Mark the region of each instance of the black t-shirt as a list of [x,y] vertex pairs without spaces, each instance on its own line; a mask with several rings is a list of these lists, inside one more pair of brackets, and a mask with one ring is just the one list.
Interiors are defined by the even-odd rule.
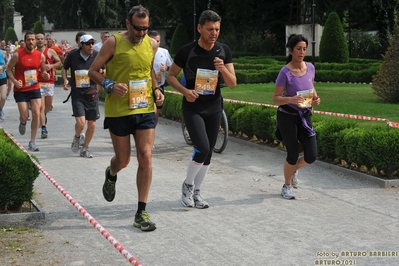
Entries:
[[[218,57],[223,60],[225,64],[232,63],[232,54],[230,48],[225,44],[220,43],[216,42],[213,48],[209,51],[206,50],[199,46],[197,41],[185,45],[180,48],[177,53],[174,59],[174,63],[181,68],[182,68],[186,79],[186,88],[190,89],[194,89],[197,71],[198,68],[211,70],[215,70],[214,62],[214,58]],[[200,95],[196,101],[205,101],[214,100],[220,97],[220,80],[221,74],[219,71],[218,76],[218,80],[215,92],[215,94],[211,95]]]
[[82,57],[80,53],[80,49],[76,49],[76,50],[71,51],[66,58],[63,66],[66,70],[70,69],[71,75],[70,85],[72,89],[72,93],[75,93],[84,94],[91,89],[96,87],[96,83],[90,79],[90,86],[77,88],[76,86],[75,71],[78,70],[87,70],[89,69],[98,53],[97,51],[93,51],[93,52],[86,60]]

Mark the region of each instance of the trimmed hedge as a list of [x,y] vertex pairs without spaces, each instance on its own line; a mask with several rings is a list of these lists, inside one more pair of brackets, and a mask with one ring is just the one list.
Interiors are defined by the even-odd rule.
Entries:
[[[35,179],[39,176],[39,170],[32,162],[27,154],[16,146],[14,142],[8,138],[3,129],[0,129],[0,145],[1,149],[0,158],[0,211],[4,211],[17,209],[26,201],[30,201],[33,196],[33,187]],[[35,160],[38,161],[37,157],[32,155]]]
[[[370,129],[359,128],[356,122],[349,122],[317,120],[313,119],[313,124],[317,134],[318,148],[318,156],[321,160],[338,163],[345,161],[344,166],[351,167],[357,170],[364,169],[369,173],[375,174],[389,178],[393,178],[398,175],[399,167],[399,130],[394,128],[386,127],[377,127]],[[242,104],[224,102],[223,107],[228,118],[230,134],[246,136],[250,139],[255,138],[264,142],[274,146],[279,143],[276,139],[275,135],[276,121],[276,109],[259,106],[254,106]],[[180,95],[166,93],[164,105],[162,111],[165,118],[181,121],[182,114],[181,110],[182,96]],[[378,172],[373,172],[374,168]]]

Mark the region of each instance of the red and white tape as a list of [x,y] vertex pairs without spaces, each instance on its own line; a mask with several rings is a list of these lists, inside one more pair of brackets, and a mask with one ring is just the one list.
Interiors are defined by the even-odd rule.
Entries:
[[[340,117],[370,121],[382,121],[386,122],[388,126],[396,128],[399,128],[399,123],[395,122],[392,122],[387,119],[383,118],[372,117],[359,115],[346,114],[331,112],[313,110],[313,113],[317,114],[333,116]],[[223,101],[226,102],[242,104],[248,105],[261,106],[271,108],[278,108],[278,106],[274,105],[252,102],[227,99],[224,98]],[[166,90],[164,91],[173,94],[177,94],[181,95],[181,93],[173,91]]]
[[115,247],[129,262],[131,264],[137,266],[142,266],[142,264],[116,239],[94,218],[64,189],[62,188],[60,184],[56,182],[44,168],[40,166],[40,165],[27,151],[11,134],[7,132],[4,128],[0,127],[2,128],[7,136],[22,150],[27,153],[30,159],[35,165],[46,177],[61,193],[89,222],[91,224]]

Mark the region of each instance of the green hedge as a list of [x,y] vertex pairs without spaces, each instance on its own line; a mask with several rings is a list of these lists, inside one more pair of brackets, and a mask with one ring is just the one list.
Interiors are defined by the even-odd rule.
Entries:
[[[33,195],[33,187],[35,179],[39,176],[39,170],[30,159],[29,156],[12,142],[5,133],[3,129],[0,129],[0,145],[1,149],[0,158],[0,211],[4,211],[18,209],[24,202],[32,199]],[[32,155],[37,162],[39,160],[33,155]]]
[[[399,129],[387,127],[377,127],[370,129],[359,128],[356,122],[327,121],[320,119],[314,120],[313,124],[317,134],[318,148],[318,158],[325,161],[332,162],[338,162],[345,161],[348,166],[357,166],[357,170],[366,168],[369,173],[373,173],[371,169],[376,169],[378,174],[389,178],[393,178],[398,175],[399,165]],[[242,104],[225,102],[223,106],[228,119],[230,134],[245,136],[257,139],[275,146],[278,142],[275,137],[276,119],[276,109]],[[166,93],[164,105],[162,111],[165,118],[181,121],[182,114],[181,110],[182,96],[180,95]]]
[[[377,72],[381,64],[381,60],[363,59],[350,59],[349,63],[326,63],[315,60],[316,75],[315,80],[318,82],[341,82],[364,83],[368,83],[372,82],[373,77]],[[275,82],[275,81],[280,70],[286,63],[284,57],[262,57],[246,56],[233,59],[234,62],[236,73],[238,83],[266,83]],[[307,58],[306,61],[310,62],[312,58]]]

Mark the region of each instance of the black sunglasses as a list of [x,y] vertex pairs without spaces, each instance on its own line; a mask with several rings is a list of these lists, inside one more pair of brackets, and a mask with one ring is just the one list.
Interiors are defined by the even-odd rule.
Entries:
[[137,26],[133,24],[129,21],[129,24],[137,31],[146,31],[148,30],[150,26],[140,27],[142,26]]
[[93,45],[96,43],[92,42],[84,42],[85,45],[90,46],[88,45]]

